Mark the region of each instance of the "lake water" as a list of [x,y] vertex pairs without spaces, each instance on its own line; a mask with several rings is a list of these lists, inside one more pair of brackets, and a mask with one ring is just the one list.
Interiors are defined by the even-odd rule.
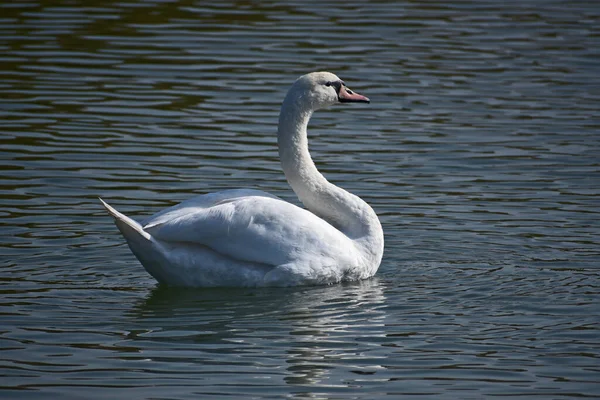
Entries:
[[[0,399],[46,399],[351,398],[355,399],[414,398],[479,399],[489,397],[562,399],[600,396],[600,6],[595,1],[447,2],[258,2],[140,1],[14,0],[0,4],[0,292]],[[387,237],[384,258],[376,278],[359,283],[306,288],[181,290],[160,287],[141,267],[96,198],[101,196],[126,214],[139,219],[194,195],[233,187],[258,187],[296,203],[278,164],[275,133],[280,102],[295,77],[314,70],[330,70],[373,101],[370,105],[339,106],[317,114],[310,125],[311,151],[318,166],[330,180],[366,199],[379,214]]]

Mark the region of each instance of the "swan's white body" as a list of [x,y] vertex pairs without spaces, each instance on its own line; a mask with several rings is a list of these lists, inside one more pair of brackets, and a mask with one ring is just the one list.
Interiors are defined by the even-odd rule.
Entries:
[[154,215],[140,224],[120,213],[102,201],[127,241],[132,251],[150,274],[161,283],[177,286],[207,287],[214,286],[284,286],[334,283],[371,277],[378,269],[383,253],[383,232],[378,218],[369,205],[358,197],[328,182],[317,170],[308,151],[306,128],[313,111],[338,102],[369,102],[367,98],[349,91],[336,75],[325,72],[317,72],[300,77],[289,90],[281,109],[278,132],[279,152],[283,169],[289,183],[307,209],[303,209],[263,191],[244,189],[229,190],[198,196]]

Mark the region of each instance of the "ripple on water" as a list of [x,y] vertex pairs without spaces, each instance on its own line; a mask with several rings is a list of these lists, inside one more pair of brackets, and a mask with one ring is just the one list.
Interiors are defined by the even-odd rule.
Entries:
[[[0,315],[0,396],[24,398],[191,398],[204,397],[390,398],[424,396],[467,399],[493,396],[598,397],[598,236],[598,139],[600,99],[597,83],[598,11],[592,2],[500,4],[395,3],[371,1],[362,5],[294,2],[254,5],[236,3],[136,2],[73,6],[45,1],[0,4],[0,217]],[[296,201],[279,169],[275,135],[279,103],[289,84],[303,72],[322,69],[335,71],[354,89],[372,98],[370,106],[340,107],[315,115],[311,125],[311,153],[327,178],[368,200],[380,215],[386,235],[386,251],[378,276],[371,281],[320,288],[187,290],[159,288],[135,260],[96,200],[102,196],[137,219],[196,194],[233,187],[256,187]]]

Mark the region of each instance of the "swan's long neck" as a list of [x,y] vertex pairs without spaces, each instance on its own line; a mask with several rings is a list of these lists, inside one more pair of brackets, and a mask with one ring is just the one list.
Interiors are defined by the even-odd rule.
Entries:
[[317,169],[309,153],[307,138],[307,128],[309,120],[313,112],[311,108],[304,105],[301,99],[288,95],[284,101],[281,110],[278,129],[278,139],[279,153],[282,167],[288,182],[306,208],[316,215],[325,220],[352,239],[362,245],[364,251],[369,258],[375,258],[378,266],[383,250],[383,233],[378,217],[369,205],[360,198],[329,182]]

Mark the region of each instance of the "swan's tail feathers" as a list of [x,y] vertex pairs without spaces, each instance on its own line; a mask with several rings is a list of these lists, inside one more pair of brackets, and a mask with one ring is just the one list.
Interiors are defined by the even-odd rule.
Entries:
[[99,199],[108,212],[114,219],[116,225],[126,240],[128,245],[134,254],[150,275],[160,282],[178,282],[172,279],[173,274],[169,269],[170,264],[168,261],[167,253],[160,242],[156,240],[147,232],[143,229],[142,225],[118,211],[105,202],[101,199]]
[[126,239],[133,240],[140,237],[146,240],[151,240],[152,238],[150,234],[144,230],[142,226],[137,222],[132,219],[121,213],[105,202],[100,198],[99,199],[100,201],[105,208],[108,212],[114,219],[117,226]]

